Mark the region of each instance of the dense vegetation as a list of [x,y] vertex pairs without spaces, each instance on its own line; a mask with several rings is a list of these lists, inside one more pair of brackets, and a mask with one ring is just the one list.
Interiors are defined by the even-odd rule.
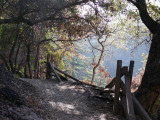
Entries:
[[[75,42],[84,40],[78,44],[80,49],[84,41],[88,41],[93,50],[93,62],[89,63],[93,69],[89,83],[94,84],[96,70],[98,70],[102,78],[106,78],[110,80],[110,75],[105,69],[102,63],[104,55],[113,52],[109,49],[112,47],[124,47],[126,42],[125,40],[130,38],[131,42],[135,40],[138,45],[144,42],[150,42],[151,44],[145,71],[142,79],[142,83],[139,89],[136,93],[136,96],[141,102],[147,111],[150,112],[155,102],[158,99],[160,90],[160,75],[159,73],[160,67],[159,63],[160,57],[159,53],[160,49],[160,25],[158,22],[159,18],[160,6],[155,4],[149,0],[119,0],[117,1],[111,0],[46,0],[9,0],[1,0],[0,3],[0,57],[1,63],[5,64],[6,68],[21,77],[40,78],[45,70],[46,54],[52,54],[55,66],[59,67],[60,69],[67,68],[66,70],[71,70],[68,72],[74,72],[71,67],[66,61],[72,61],[73,59],[80,58],[83,62],[84,56],[80,55],[76,48]],[[92,42],[93,37],[98,42],[96,47]],[[156,0],[155,3],[160,4]],[[130,34],[126,34],[127,31]]]

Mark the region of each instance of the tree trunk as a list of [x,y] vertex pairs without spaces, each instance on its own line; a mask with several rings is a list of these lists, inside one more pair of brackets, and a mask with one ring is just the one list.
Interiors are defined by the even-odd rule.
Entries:
[[28,78],[27,71],[27,65],[25,65],[24,70],[24,77],[27,78]]
[[31,49],[30,51],[31,47],[30,45],[27,45],[27,60],[29,72],[30,79],[34,78],[32,77],[32,73],[31,62],[30,57],[30,53]]
[[14,68],[13,62],[12,58],[13,60],[12,56],[14,55],[14,51],[17,43],[17,39],[15,39],[15,40],[12,47],[10,51],[9,57],[9,61],[10,67],[12,72],[14,73]]
[[[16,35],[15,40],[9,54],[9,62],[11,69],[11,70],[14,74],[14,69],[13,60],[12,59],[14,58],[12,58],[14,54],[18,40],[19,34],[19,28],[18,30],[19,26],[18,24],[16,28],[17,32]],[[16,67],[16,66],[15,65],[15,67]]]
[[18,56],[20,48],[22,41],[22,39],[18,45],[17,51],[16,52],[14,64],[15,64],[14,71],[15,74],[17,70],[17,69],[16,65],[17,67],[17,64]]
[[151,110],[155,102],[159,96],[160,88],[160,51],[160,24],[157,22],[149,15],[147,7],[146,0],[127,0],[129,1],[135,5],[138,8],[141,20],[150,31],[153,35],[148,58],[144,75],[143,74],[142,82],[137,92],[136,91],[136,96],[140,102],[147,111],[148,113]]
[[102,48],[98,62],[95,66],[94,65],[92,77],[91,84],[93,84],[95,77],[97,67],[99,66],[104,52],[104,47],[101,43]]
[[35,61],[34,74],[34,79],[36,79],[38,75],[38,70],[39,66],[38,62],[39,64],[39,54],[40,46],[38,45],[36,54]]
[[143,76],[141,85],[136,93],[136,96],[140,102],[144,107],[147,111],[148,112],[150,112],[155,102],[159,96],[160,88],[160,32],[157,31],[157,33],[153,35],[152,41],[149,53],[148,60],[147,62],[145,71],[144,76]]

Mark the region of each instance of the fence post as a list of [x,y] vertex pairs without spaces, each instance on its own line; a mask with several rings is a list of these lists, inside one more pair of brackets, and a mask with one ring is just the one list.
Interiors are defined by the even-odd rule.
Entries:
[[127,118],[128,114],[127,110],[126,97],[125,96],[121,96],[121,103],[123,107],[126,118]]
[[62,81],[60,77],[57,73],[52,63],[49,61],[49,65],[51,69],[54,73],[59,82],[61,82]]
[[135,116],[134,110],[132,97],[131,90],[131,83],[133,71],[134,61],[130,61],[130,65],[129,70],[125,75],[125,79],[126,91],[126,95],[127,109],[128,114],[127,119],[130,120],[135,120],[136,119]]
[[133,69],[134,67],[134,61],[130,61],[129,70],[130,82],[130,86],[132,82]]
[[122,60],[118,60],[117,63],[116,77],[115,86],[115,91],[114,102],[114,106],[113,110],[115,114],[117,114],[119,110],[119,102],[120,88],[121,78],[121,74]]

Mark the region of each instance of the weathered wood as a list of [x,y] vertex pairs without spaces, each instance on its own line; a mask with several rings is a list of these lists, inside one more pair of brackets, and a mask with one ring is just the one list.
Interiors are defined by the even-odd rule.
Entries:
[[144,120],[151,120],[151,119],[148,114],[139,102],[134,95],[132,97],[135,109],[140,117]]
[[135,120],[135,116],[133,104],[131,90],[130,83],[131,77],[129,75],[129,71],[128,74],[125,75],[125,79],[126,91],[126,95],[127,109],[128,114],[127,119],[130,120]]
[[[116,77],[114,77],[111,82],[107,85],[106,84],[105,88],[111,88],[115,85]],[[126,73],[126,69],[128,72],[128,67],[124,66],[126,67],[122,67],[121,70],[121,77]]]
[[121,101],[123,108],[123,109],[125,113],[126,119],[128,115],[127,108],[126,97],[125,96],[121,96]]
[[107,85],[106,84],[105,88],[111,88],[115,85],[116,77],[114,77],[111,82]]
[[118,60],[117,63],[117,67],[116,76],[115,89],[114,103],[114,108],[113,109],[115,114],[118,113],[119,109],[119,99],[120,91],[121,77],[121,70],[122,64],[122,60]]
[[54,73],[56,77],[59,81],[60,83],[62,81],[58,74],[57,73],[52,63],[50,62],[49,62],[51,69]]
[[93,87],[100,90],[101,92],[104,88],[96,86],[96,85],[89,84],[79,80],[66,73],[65,72],[58,69],[59,68],[54,67],[55,69],[56,70],[61,73],[70,78],[73,80],[77,81],[79,83],[89,86]]
[[134,67],[134,61],[130,61],[129,70],[130,82],[130,86],[132,82],[133,69]]
[[[62,81],[68,81],[68,79],[63,76],[57,72],[57,73],[60,77]],[[53,73],[50,74],[53,76],[55,76],[55,74]]]
[[78,82],[81,81],[77,79],[66,73],[55,67],[54,66],[55,70],[56,70],[61,73],[74,80]]
[[126,87],[123,81],[121,79],[121,85],[120,83],[121,87],[121,88],[124,94],[126,94]]

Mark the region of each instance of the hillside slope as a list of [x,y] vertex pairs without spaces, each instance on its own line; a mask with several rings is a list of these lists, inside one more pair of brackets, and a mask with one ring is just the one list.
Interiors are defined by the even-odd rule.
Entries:
[[112,104],[105,99],[101,99],[94,97],[100,93],[96,90],[94,90],[89,87],[81,85],[71,81],[58,83],[54,80],[47,80],[25,79],[21,78],[19,79],[15,78],[11,73],[7,71],[0,65],[0,120],[122,120],[122,117],[116,116],[112,113]]

